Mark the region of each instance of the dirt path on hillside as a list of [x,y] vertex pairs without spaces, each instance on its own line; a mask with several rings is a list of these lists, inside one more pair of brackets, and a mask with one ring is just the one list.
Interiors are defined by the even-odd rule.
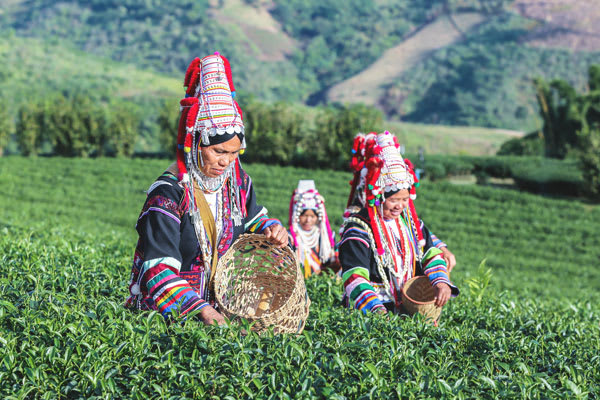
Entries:
[[524,39],[527,43],[535,46],[555,48],[564,48],[577,51],[600,51],[600,0],[516,0],[513,6],[524,17],[537,20],[540,24]]
[[425,26],[400,44],[388,50],[372,65],[358,74],[336,85],[329,90],[328,97],[329,101],[351,102],[355,103],[360,102],[374,106],[383,94],[383,87],[398,78],[404,72],[435,51],[461,40],[463,34],[478,24],[484,21],[485,17],[477,13],[463,13],[452,16],[460,31],[456,27],[446,15]]

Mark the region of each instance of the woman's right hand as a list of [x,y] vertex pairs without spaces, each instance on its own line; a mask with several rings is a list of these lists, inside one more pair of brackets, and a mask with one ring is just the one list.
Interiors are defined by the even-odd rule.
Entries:
[[211,324],[221,325],[225,324],[225,319],[222,314],[216,311],[212,306],[209,305],[204,307],[200,311],[200,317],[203,323],[207,325],[213,325]]

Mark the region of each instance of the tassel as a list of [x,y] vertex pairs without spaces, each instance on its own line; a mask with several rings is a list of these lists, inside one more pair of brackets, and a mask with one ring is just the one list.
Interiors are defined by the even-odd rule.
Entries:
[[218,55],[222,58],[224,65],[225,69],[225,73],[227,78],[230,89],[232,93],[232,97],[236,96],[235,95],[235,89],[232,78],[232,73],[231,69],[230,64],[227,58],[217,52],[214,54]]
[[199,111],[199,106],[198,99],[194,97],[195,98],[189,98],[192,103],[187,114],[186,123],[186,134],[184,144],[184,152],[188,153],[192,150],[194,130],[198,113]]
[[384,251],[379,230],[377,222],[377,212],[374,206],[372,207],[368,207],[368,212],[371,223],[374,238],[376,243],[378,256],[381,256],[386,252]]
[[194,70],[198,69],[198,67],[200,63],[200,58],[196,57],[189,65],[186,71],[184,82],[184,87],[189,87],[190,85],[190,80],[194,71]]
[[190,78],[188,86],[186,91],[186,95],[190,96],[194,96],[200,79],[200,71],[199,67],[196,67],[192,72]]

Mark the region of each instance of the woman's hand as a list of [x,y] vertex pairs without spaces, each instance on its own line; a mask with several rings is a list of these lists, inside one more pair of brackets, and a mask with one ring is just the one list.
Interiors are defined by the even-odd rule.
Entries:
[[453,269],[456,264],[456,259],[453,253],[449,251],[447,247],[443,247],[442,249],[441,247],[442,255],[443,259],[445,260],[447,264],[447,269],[449,273]]
[[451,296],[451,290],[449,285],[445,283],[440,283],[434,286],[435,300],[435,304],[437,307],[441,307],[445,305],[450,298]]
[[282,225],[278,224],[273,224],[263,230],[263,233],[267,238],[270,242],[276,245],[281,248],[285,247],[288,243],[288,234],[286,230]]
[[211,324],[221,325],[225,325],[225,320],[222,314],[216,311],[212,306],[209,305],[204,307],[200,311],[200,317],[203,323],[207,325],[213,325]]

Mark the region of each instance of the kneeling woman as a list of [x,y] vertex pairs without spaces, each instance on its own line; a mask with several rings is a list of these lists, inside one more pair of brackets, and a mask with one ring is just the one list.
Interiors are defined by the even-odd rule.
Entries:
[[290,203],[289,228],[290,240],[296,251],[299,263],[304,272],[305,278],[318,273],[327,268],[336,269],[337,264],[335,254],[335,244],[334,235],[331,230],[323,198],[316,189],[314,181],[310,180],[301,180],[292,195]]
[[[370,137],[366,144],[365,161],[361,181],[357,189],[364,191],[366,206],[346,220],[341,239],[338,245],[344,288],[344,300],[347,306],[367,312],[402,312],[401,297],[401,290],[405,282],[417,275],[426,275],[433,286],[436,297],[436,305],[441,307],[453,296],[458,295],[458,289],[450,282],[445,261],[442,256],[442,251],[435,247],[429,234],[417,231],[420,227],[417,216],[409,211],[410,192],[414,179],[398,151],[398,142],[392,134],[387,132]],[[423,243],[419,238],[428,238]]]
[[194,59],[186,74],[187,97],[182,100],[178,139],[177,162],[172,165],[150,187],[136,226],[139,238],[134,257],[129,287],[130,295],[125,306],[145,310],[158,310],[165,318],[175,313],[182,317],[193,311],[198,311],[199,318],[206,323],[224,323],[223,316],[213,308],[212,280],[218,260],[229,248],[239,235],[246,232],[265,234],[275,245],[287,246],[287,233],[279,221],[267,218],[267,209],[257,205],[251,179],[242,168],[237,156],[245,146],[244,131],[241,110],[233,98],[234,90],[229,64],[225,58],[217,53],[201,59]]

